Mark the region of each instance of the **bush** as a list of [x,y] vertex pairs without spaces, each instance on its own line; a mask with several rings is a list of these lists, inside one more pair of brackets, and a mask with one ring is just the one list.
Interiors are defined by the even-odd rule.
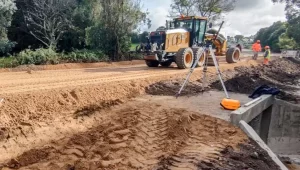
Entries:
[[11,57],[0,58],[0,68],[12,68],[18,66],[19,64],[15,57],[9,56]]
[[71,53],[61,55],[61,57],[60,59],[66,62],[78,62],[89,63],[98,62],[109,61],[109,59],[102,51],[96,50],[89,50],[85,49],[83,50],[76,50],[73,52],[69,52]]
[[17,55],[17,59],[20,65],[33,64],[37,65],[52,64],[58,64],[59,62],[59,54],[56,53],[56,52],[51,49],[45,49],[41,48],[36,50],[27,49],[21,52]]
[[0,56],[5,56],[9,55],[9,54],[15,46],[17,44],[14,42],[12,42],[8,40],[0,40]]

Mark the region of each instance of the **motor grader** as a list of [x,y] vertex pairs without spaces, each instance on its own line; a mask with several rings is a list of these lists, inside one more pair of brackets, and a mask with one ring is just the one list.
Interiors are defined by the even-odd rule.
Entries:
[[[148,41],[146,44],[142,44],[137,47],[137,52],[143,54],[143,58],[145,61],[148,67],[157,67],[160,65],[165,67],[169,67],[174,61],[176,63],[179,69],[183,69],[190,68],[195,62],[198,62],[196,67],[200,67],[204,65],[206,60],[209,60],[209,52],[205,53],[201,56],[202,47],[206,40],[212,40],[215,48],[215,54],[219,56],[225,55],[227,63],[235,63],[239,60],[241,52],[240,52],[239,48],[235,47],[229,48],[227,51],[227,47],[226,40],[219,36],[215,37],[215,35],[206,33],[208,24],[211,29],[212,25],[207,23],[207,17],[191,16],[186,17],[182,16],[166,22],[166,29],[159,29],[150,33],[148,37]],[[200,60],[196,61],[199,55]]]

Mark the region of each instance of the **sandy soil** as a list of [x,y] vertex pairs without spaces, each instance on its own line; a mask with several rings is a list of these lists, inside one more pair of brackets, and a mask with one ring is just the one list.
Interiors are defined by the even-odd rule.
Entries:
[[[184,79],[188,71],[175,68],[157,68],[151,69],[143,65],[133,65],[102,68],[90,68],[55,70],[8,72],[0,73],[0,98],[4,99],[0,112],[0,162],[5,168],[38,169],[57,169],[61,168],[78,169],[91,169],[96,168],[109,169],[117,167],[117,169],[137,169],[141,166],[145,169],[154,168],[160,169],[166,166],[175,169],[182,166],[194,168],[208,166],[235,165],[234,161],[240,162],[241,166],[251,167],[256,166],[263,167],[270,163],[266,160],[265,162],[257,161],[246,163],[229,155],[246,152],[246,158],[255,152],[264,158],[269,159],[247,140],[246,136],[224,121],[179,108],[174,109],[170,107],[143,101],[134,101],[131,105],[125,102],[145,92],[145,88],[152,84],[165,80]],[[237,64],[226,64],[221,62],[221,71],[228,72],[238,66],[256,66],[258,62],[245,59]],[[202,69],[198,68],[190,79],[194,82],[202,78]],[[212,81],[216,78],[215,67],[209,67],[208,80]],[[237,145],[244,142],[243,146]],[[194,137],[199,136],[204,138]]]
[[[47,170],[60,169],[64,170],[75,169],[84,169],[88,170],[101,169],[212,169],[249,169],[276,170],[278,168],[263,151],[258,148],[240,129],[234,127],[225,121],[208,116],[200,115],[195,112],[189,112],[183,109],[173,109],[159,105],[145,102],[131,102],[108,112],[97,115],[99,122],[92,128],[87,131],[59,140],[55,140],[43,147],[29,150],[15,158],[2,165],[4,170],[10,169],[33,170]],[[87,111],[91,114],[96,114],[97,110],[92,109]],[[79,114],[86,115],[86,110]]]
[[[179,79],[184,79],[188,70],[179,70],[176,68],[164,68],[150,69],[145,66],[138,65],[136,66],[131,66],[112,68],[75,69],[69,70],[41,71],[32,72],[31,75],[25,72],[3,73],[0,74],[0,98],[4,99],[3,105],[0,111],[0,127],[4,128],[17,127],[23,124],[28,124],[32,125],[37,122],[51,122],[57,114],[61,115],[65,112],[74,112],[81,109],[86,106],[97,104],[97,107],[106,107],[106,106],[120,103],[128,98],[134,97],[145,92],[144,88],[153,83],[163,80]],[[251,61],[244,61],[237,64],[222,64],[222,70],[232,69],[236,66],[248,65],[257,63]],[[197,69],[190,80],[196,80],[200,78],[202,73],[201,69]],[[209,75],[214,75],[211,77],[216,77],[214,68],[212,66],[209,70]]]
[[127,66],[131,65],[144,64],[144,61],[142,60],[134,60],[130,61],[112,62],[107,62],[89,63],[68,63],[53,65],[23,65],[13,68],[5,68],[0,69],[0,72],[10,72],[29,71],[48,70],[69,69],[77,69],[88,68],[107,67],[114,67]]

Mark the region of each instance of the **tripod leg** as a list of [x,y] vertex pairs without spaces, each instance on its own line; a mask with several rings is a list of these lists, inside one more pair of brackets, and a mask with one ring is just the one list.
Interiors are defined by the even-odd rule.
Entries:
[[204,47],[201,53],[197,58],[195,62],[193,64],[184,82],[179,91],[176,95],[176,97],[177,99],[180,95],[182,91],[186,85],[187,83],[190,78],[190,77],[194,70],[197,65],[197,64],[200,59],[200,58],[205,51],[205,49]]
[[207,70],[208,64],[208,55],[206,59],[205,57],[205,61],[203,71],[203,77],[202,84],[202,88],[203,90],[206,86],[207,82],[206,77],[208,75],[206,75],[208,68]]
[[213,59],[214,64],[216,68],[217,73],[219,77],[221,83],[225,93],[227,99],[228,98],[229,100],[229,96],[226,88],[222,78],[221,73],[219,69],[218,63],[217,62],[216,57],[214,53],[211,45],[210,44],[209,49]]

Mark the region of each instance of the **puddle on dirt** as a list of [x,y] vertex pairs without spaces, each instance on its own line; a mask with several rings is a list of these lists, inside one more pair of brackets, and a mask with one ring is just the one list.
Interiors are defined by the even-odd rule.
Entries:
[[[220,103],[225,96],[225,93],[222,91],[213,90],[205,92],[204,92],[194,96],[186,97],[188,96],[184,96],[178,97],[176,100],[175,96],[154,96],[148,95],[140,97],[134,100],[136,100],[153,102],[161,105],[168,106],[174,108],[181,108],[186,109],[190,111],[198,112],[202,114],[206,114],[212,116],[225,120],[229,121],[231,111],[225,110],[221,107]],[[242,105],[252,100],[252,99],[247,96],[246,94],[230,93],[229,92],[230,98],[240,101]]]

